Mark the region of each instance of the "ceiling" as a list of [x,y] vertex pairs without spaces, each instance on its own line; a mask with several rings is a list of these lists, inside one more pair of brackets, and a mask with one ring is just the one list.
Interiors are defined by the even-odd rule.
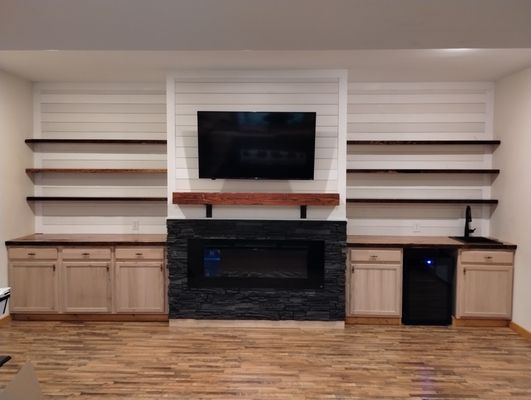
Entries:
[[137,51],[0,51],[0,68],[33,81],[164,81],[168,71],[180,69],[244,69],[293,68],[340,68],[349,70],[349,79],[357,81],[494,81],[511,73],[531,66],[531,49],[434,49],[430,50],[362,50],[340,51]]
[[348,68],[350,79],[360,81],[447,81],[494,80],[531,65],[531,0],[89,0],[0,0],[0,68],[33,81],[99,81],[164,80],[168,71],[179,69],[320,68]]
[[71,50],[335,50],[380,49],[473,48],[531,48],[531,0],[89,0],[0,0],[0,50],[44,50],[48,49]]

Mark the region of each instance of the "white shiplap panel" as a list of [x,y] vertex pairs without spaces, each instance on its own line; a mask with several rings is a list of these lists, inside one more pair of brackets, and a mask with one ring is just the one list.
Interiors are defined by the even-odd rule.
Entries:
[[166,99],[164,94],[136,94],[131,93],[127,94],[41,94],[41,100],[43,104],[50,103],[65,103],[69,104],[76,103],[87,104],[85,103],[108,104],[108,103],[115,104],[165,104]]
[[337,104],[338,100],[337,94],[319,94],[315,93],[289,94],[245,93],[247,94],[231,93],[225,93],[221,94],[217,93],[210,94],[206,93],[191,93],[180,95],[176,93],[176,104],[193,104],[197,105],[204,104],[233,104],[237,105],[242,104],[267,105],[277,105],[281,104],[288,105],[306,105],[310,104],[317,105]]
[[[35,122],[35,137],[62,139],[166,139],[165,85],[149,83],[38,83],[35,96],[39,104],[39,115]],[[59,202],[37,204],[37,231],[48,233],[58,232],[99,233],[161,233],[165,231],[165,219],[167,208],[166,203],[131,203],[109,202],[105,203],[85,202],[78,203]],[[77,168],[167,168],[166,152],[163,146],[86,144],[80,145],[62,144],[36,146],[34,156],[34,167]],[[151,196],[164,197],[168,195],[165,174],[39,174],[34,176],[35,194],[54,196]],[[139,229],[132,230],[138,225]]]
[[[324,115],[316,114],[316,128],[325,127],[335,127],[337,132],[337,115]],[[197,114],[177,114],[176,118],[178,122],[178,126],[187,126],[195,128],[197,127]]]
[[337,104],[322,104],[318,105],[312,104],[308,105],[294,104],[268,104],[267,106],[252,104],[177,104],[175,107],[175,114],[195,114],[199,111],[233,111],[256,112],[270,112],[285,111],[286,109],[297,112],[316,112],[321,115],[337,115]]
[[266,94],[275,93],[301,93],[316,94],[331,93],[338,94],[338,88],[336,83],[326,82],[229,82],[175,82],[175,91],[177,95],[187,94],[206,93],[210,94],[221,93],[235,93],[239,94],[252,93],[262,93]]
[[[482,82],[350,82],[349,86],[348,107],[348,140],[459,140],[490,139],[493,133],[487,131],[493,117],[486,106],[493,84]],[[490,191],[489,187],[495,176],[442,174],[355,174],[347,176],[347,196],[358,198],[487,198]],[[349,204],[347,211],[349,234],[383,234],[446,235],[455,234],[458,226],[462,229],[463,205],[413,205]],[[355,169],[389,169],[412,168],[425,169],[492,168],[492,159],[489,149],[479,147],[437,146],[348,146],[347,167]],[[488,221],[481,221],[482,233],[488,234]]]
[[[346,154],[338,154],[339,144],[338,140],[340,119],[339,112],[340,75],[325,77],[318,73],[312,76],[312,72],[304,71],[298,74],[291,71],[285,75],[280,72],[258,72],[248,71],[244,73],[232,74],[223,72],[178,74],[167,85],[175,99],[174,110],[175,125],[169,127],[169,132],[174,129],[175,157],[172,172],[175,176],[174,187],[175,191],[213,191],[299,192],[303,193],[320,192],[339,192],[345,189],[338,187],[338,166]],[[220,180],[198,179],[197,166],[197,111],[293,111],[316,112],[317,116],[316,143],[316,160],[315,179],[307,181],[249,180]],[[250,207],[248,214],[244,207],[230,207],[226,209],[215,207],[214,217],[237,218],[299,218],[299,211],[297,207]],[[169,205],[169,217],[204,218],[204,208],[200,207]],[[343,207],[330,207],[315,214],[309,213],[310,218],[337,218],[345,213]]]

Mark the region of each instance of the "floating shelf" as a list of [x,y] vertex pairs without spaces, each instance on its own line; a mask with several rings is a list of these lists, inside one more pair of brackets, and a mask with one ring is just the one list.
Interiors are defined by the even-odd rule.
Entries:
[[157,169],[137,168],[139,169],[131,168],[27,168],[25,172],[29,174],[44,173],[63,173],[100,174],[163,174],[167,173],[167,169]]
[[166,202],[168,198],[164,197],[84,197],[80,196],[76,197],[64,196],[28,196],[26,201],[63,201],[67,202],[88,201],[108,201],[131,202],[137,201],[146,202]]
[[499,174],[501,170],[497,169],[347,169],[346,172],[349,173],[385,173],[412,174],[425,173],[428,174],[492,174]]
[[347,198],[346,203],[378,203],[401,204],[409,204],[407,203],[416,204],[498,204],[498,199],[405,199],[399,198],[401,199],[369,198]]
[[26,139],[24,143],[31,144],[58,144],[62,143],[69,144],[142,144],[159,145],[163,145],[168,144],[166,140],[137,139]]
[[275,205],[284,206],[295,205],[299,206],[303,205],[324,206],[335,206],[339,205],[339,193],[302,193],[298,194],[294,193],[226,193],[204,192],[173,192],[173,204],[188,204],[211,205]]
[[498,145],[502,142],[499,140],[347,140],[347,145]]

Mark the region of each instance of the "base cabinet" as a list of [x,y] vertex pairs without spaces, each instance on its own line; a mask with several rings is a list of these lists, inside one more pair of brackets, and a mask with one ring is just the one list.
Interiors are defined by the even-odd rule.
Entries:
[[9,283],[12,289],[12,294],[10,300],[10,308],[11,312],[52,313],[58,312],[58,294],[57,263],[52,261],[19,261],[17,262],[11,262],[9,268]]
[[165,292],[164,287],[165,278],[164,275],[164,266],[162,262],[116,262],[116,311],[120,313],[137,313],[164,312],[164,299],[160,294]]
[[69,262],[63,264],[63,296],[64,312],[73,313],[110,313],[112,310],[110,262],[95,262],[91,263],[81,262]]
[[349,301],[348,308],[349,316],[371,317],[401,317],[402,261],[402,251],[398,249],[351,249],[349,256]]
[[456,318],[465,318],[511,319],[512,313],[513,263],[513,253],[506,251],[468,251],[462,250],[459,257],[457,281],[457,297]]
[[57,247],[28,248],[18,247],[8,247],[9,261],[9,284],[12,289],[10,309],[13,314],[61,314],[65,315],[112,314],[167,314],[166,287],[166,271],[164,259],[165,251],[163,247],[128,247],[114,246],[87,248],[61,246]]

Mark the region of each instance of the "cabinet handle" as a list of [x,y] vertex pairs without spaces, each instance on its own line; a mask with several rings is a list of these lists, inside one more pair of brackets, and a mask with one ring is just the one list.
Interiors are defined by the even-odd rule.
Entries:
[[141,256],[144,254],[142,253],[136,253],[136,256]]
[[108,272],[110,268],[107,264],[106,269]]
[[466,275],[466,268],[464,268],[463,271],[464,275]]
[[163,266],[161,264],[160,269],[162,272],[163,270]]
[[81,254],[84,256],[88,256],[91,254],[89,253],[85,252]]
[[56,268],[56,267],[54,264],[52,267],[53,272],[55,272]]
[[488,260],[492,260],[493,257],[491,256],[485,256],[485,259]]
[[379,257],[376,255],[370,255],[370,259],[373,260],[375,260]]
[[35,253],[31,252],[26,254],[29,256],[34,256],[37,254]]

